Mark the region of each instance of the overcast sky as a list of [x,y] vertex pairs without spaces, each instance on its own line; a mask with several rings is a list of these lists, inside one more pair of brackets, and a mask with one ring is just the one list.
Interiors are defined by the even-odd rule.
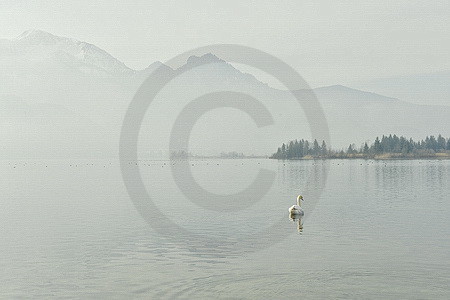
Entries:
[[15,37],[27,29],[41,29],[57,35],[67,36],[92,43],[104,49],[134,69],[141,69],[156,60],[163,61],[192,48],[215,43],[234,43],[252,46],[275,55],[289,63],[299,71],[312,86],[347,83],[352,81],[399,75],[450,70],[450,1],[381,0],[377,1],[356,0],[346,1],[326,0],[302,1],[239,1],[235,0],[221,1],[142,0],[121,2],[108,0],[93,1],[81,0],[74,1],[56,0],[43,1],[1,0],[0,5],[0,37],[9,38]]

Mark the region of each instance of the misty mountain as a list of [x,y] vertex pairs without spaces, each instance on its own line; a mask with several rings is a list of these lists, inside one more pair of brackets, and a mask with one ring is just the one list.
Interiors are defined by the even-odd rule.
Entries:
[[375,136],[380,136],[384,134],[394,133],[418,139],[426,136],[432,134],[436,135],[440,133],[447,136],[450,135],[450,120],[448,116],[450,112],[450,107],[446,106],[417,105],[394,98],[341,86],[333,86],[315,89],[314,92],[320,101],[327,116],[333,138],[334,145],[341,147],[345,146],[343,142],[339,143],[340,140],[349,142],[348,137],[353,136],[352,140],[356,143],[362,143],[367,140],[373,140]]
[[389,95],[407,101],[417,103],[426,103],[435,104],[450,105],[450,71],[443,71],[424,74],[417,74],[405,76],[397,76],[393,77],[376,79],[365,82],[355,82],[354,85],[362,89],[374,91],[387,95]]
[[98,72],[113,75],[120,75],[124,74],[131,75],[135,72],[105,51],[91,44],[64,37],[59,37],[43,31],[37,30],[29,30],[20,35],[17,39],[13,40],[11,44],[12,49],[12,53],[21,55],[23,59],[35,62],[50,58],[57,60],[62,64],[66,64],[72,67],[78,68],[80,72],[93,73]]
[[[2,158],[17,153],[24,157],[35,157],[37,152],[50,157],[94,156],[103,157],[117,157],[119,136],[123,117],[138,87],[153,72],[159,68],[165,74],[175,77],[157,96],[148,108],[145,120],[141,127],[139,147],[143,156],[154,153],[163,153],[168,158],[168,147],[172,126],[180,112],[195,98],[216,91],[233,91],[250,95],[262,102],[272,116],[275,125],[257,128],[249,116],[232,108],[217,108],[203,115],[195,124],[190,139],[190,151],[199,154],[217,154],[223,152],[237,151],[249,154],[272,154],[281,142],[299,138],[313,139],[304,111],[289,91],[275,89],[260,81],[252,75],[242,72],[229,63],[211,53],[200,56],[191,56],[184,65],[175,70],[157,61],[142,70],[133,70],[103,50],[91,44],[36,30],[26,32],[12,40],[0,40],[0,98],[3,120],[0,124],[3,139],[8,141],[8,146],[1,151]],[[329,125],[332,147],[345,147],[352,142],[363,142],[379,135],[391,133],[419,138],[431,134],[450,136],[449,115],[450,107],[415,105],[398,99],[341,86],[331,86],[313,89],[323,108]],[[309,91],[295,91],[301,95]]]

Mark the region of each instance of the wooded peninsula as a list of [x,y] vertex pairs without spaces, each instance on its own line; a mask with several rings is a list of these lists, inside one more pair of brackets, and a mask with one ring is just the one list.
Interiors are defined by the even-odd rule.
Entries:
[[337,150],[329,149],[323,140],[321,144],[316,140],[310,142],[307,140],[294,140],[282,145],[270,158],[275,159],[287,160],[304,159],[400,159],[437,158],[446,159],[450,159],[450,138],[445,138],[440,135],[436,138],[435,136],[428,136],[423,140],[415,141],[411,138],[408,139],[404,137],[390,134],[389,136],[382,136],[382,138],[377,137],[370,145],[366,142],[358,148],[353,143],[346,149]]

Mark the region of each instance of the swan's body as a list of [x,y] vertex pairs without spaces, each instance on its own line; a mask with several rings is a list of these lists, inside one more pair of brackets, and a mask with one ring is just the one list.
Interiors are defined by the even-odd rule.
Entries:
[[292,215],[302,216],[304,215],[304,211],[301,207],[301,202],[303,199],[303,198],[300,194],[297,198],[297,205],[292,205],[289,209],[289,213]]
[[304,212],[302,208],[300,208],[302,207],[298,205],[294,205],[289,208],[289,213],[293,215],[304,215]]

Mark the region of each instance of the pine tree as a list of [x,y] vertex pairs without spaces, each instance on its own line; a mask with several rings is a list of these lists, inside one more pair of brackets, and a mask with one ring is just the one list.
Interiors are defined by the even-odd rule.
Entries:
[[352,144],[350,144],[347,150],[347,154],[353,154],[354,152],[354,148]]
[[294,158],[295,154],[294,143],[295,142],[291,141],[290,142],[287,149],[287,158],[290,159]]
[[299,147],[298,151],[299,153],[299,157],[303,157],[305,155],[304,152],[304,140],[302,139],[299,143]]
[[303,151],[303,155],[309,155],[310,153],[309,142],[306,140],[305,139]]
[[[436,138],[433,136],[428,136],[424,139],[416,142],[411,137],[409,140],[402,136],[391,135],[387,136],[382,135],[382,138],[376,137],[374,143],[369,146],[367,142],[363,144],[359,150],[356,149],[354,144],[350,144],[347,150],[347,155],[358,154],[364,154],[365,157],[370,154],[375,155],[385,153],[397,153],[406,156],[411,153],[417,157],[426,156],[431,156],[436,152],[450,151],[450,139],[446,139],[440,135]],[[287,144],[283,143],[271,157],[278,159],[290,159],[301,158],[307,155],[326,157],[346,157],[344,150],[338,152],[328,148],[324,140],[321,147],[316,139],[311,145],[309,141],[302,139],[288,142]]]
[[321,154],[324,158],[327,154],[329,152],[327,151],[327,147],[325,141],[323,140],[321,148]]
[[368,154],[369,152],[369,147],[367,143],[367,142],[364,144],[363,151],[364,154]]
[[439,134],[437,141],[437,150],[442,151],[440,150],[445,150],[446,148],[446,142],[445,138],[444,138]]
[[313,154],[314,156],[318,156],[320,153],[320,147],[317,140],[315,139],[313,143]]
[[[379,138],[377,137],[374,143],[374,153],[376,154],[380,154],[382,152],[382,148]],[[384,136],[383,137],[384,139]]]

